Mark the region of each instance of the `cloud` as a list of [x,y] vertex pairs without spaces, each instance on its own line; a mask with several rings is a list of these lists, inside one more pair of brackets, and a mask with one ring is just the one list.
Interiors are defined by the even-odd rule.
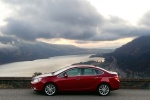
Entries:
[[0,49],[3,50],[1,49],[7,50],[5,49],[10,50],[12,50],[10,51],[17,49],[17,46],[15,45],[16,39],[12,37],[7,37],[9,36],[5,37],[7,36],[0,36]]
[[[79,41],[83,40],[84,41],[108,41],[115,40],[120,38],[129,37],[133,37],[138,36],[145,35],[149,34],[150,30],[147,28],[139,26],[134,26],[129,23],[129,22],[119,18],[115,16],[111,16],[108,18],[103,17],[103,16],[96,11],[96,10],[88,1],[84,0],[31,0],[3,0],[4,3],[9,4],[9,5],[13,10],[14,14],[5,20],[8,23],[4,26],[0,27],[1,31],[4,35],[11,35],[16,37],[22,39],[29,41],[34,41],[39,38],[43,38],[47,39],[58,38],[70,39]],[[147,25],[150,25],[146,23],[148,19],[148,13],[147,15],[141,19],[143,25],[149,26]]]
[[[13,6],[15,10],[17,9],[17,15],[13,16],[6,20],[9,23],[5,26],[1,28],[3,33],[5,34],[14,35],[17,37],[22,38],[28,40],[34,40],[37,38],[58,38],[79,39],[89,39],[94,35],[93,31],[93,27],[99,26],[103,21],[103,17],[97,13],[96,9],[90,5],[90,3],[86,1],[76,0],[42,0],[44,1],[38,0],[30,1],[28,0],[20,2],[20,0],[13,0],[9,1],[7,0],[3,2],[6,2]],[[16,5],[19,9],[19,10],[16,7],[15,9]]]
[[15,49],[13,48],[15,47],[10,44],[4,44],[0,42],[0,49],[4,48],[7,49]]
[[149,22],[150,15],[150,11],[146,12],[140,20],[138,24],[140,25],[138,26],[149,27],[150,25],[150,20]]
[[31,24],[24,22],[12,19],[9,18],[9,19],[6,20],[10,23],[7,25],[8,26],[2,28],[2,31],[8,35],[13,35],[19,37],[17,38],[22,38],[26,40],[35,40],[36,38],[34,31],[32,28],[33,27],[29,25]]

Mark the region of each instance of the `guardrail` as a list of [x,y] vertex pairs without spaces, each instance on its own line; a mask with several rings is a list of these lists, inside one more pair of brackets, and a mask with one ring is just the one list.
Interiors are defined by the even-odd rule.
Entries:
[[126,89],[150,89],[150,79],[120,79],[121,83],[121,88]]
[[32,78],[30,77],[0,77],[0,88],[14,88],[18,89],[19,88],[31,88],[31,84],[30,83]]
[[[30,82],[32,78],[30,77],[0,77],[0,88],[17,88],[15,89],[22,88],[29,88],[31,87]],[[150,89],[150,79],[120,79],[121,83],[121,86],[119,86],[123,89]]]

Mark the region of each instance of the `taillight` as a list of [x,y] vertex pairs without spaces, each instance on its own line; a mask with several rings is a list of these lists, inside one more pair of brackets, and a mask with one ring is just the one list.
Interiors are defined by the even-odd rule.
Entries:
[[115,80],[119,81],[119,77],[118,76],[114,76],[114,78]]

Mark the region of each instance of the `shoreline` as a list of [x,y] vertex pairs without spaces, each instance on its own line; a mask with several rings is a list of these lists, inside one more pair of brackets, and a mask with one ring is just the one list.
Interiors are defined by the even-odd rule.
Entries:
[[[82,55],[74,55],[60,56],[52,57],[48,59],[40,59],[32,61],[27,61],[11,63],[3,65],[0,65],[0,77],[7,77],[12,76],[17,77],[15,76],[23,77],[21,76],[26,77],[24,76],[28,77],[29,77],[33,75],[33,73],[37,72],[46,73],[54,71],[64,67],[67,66],[71,65],[75,63],[83,62],[95,59],[96,58],[90,58],[88,57],[92,54],[84,54]],[[102,58],[98,58],[96,59],[100,59]]]

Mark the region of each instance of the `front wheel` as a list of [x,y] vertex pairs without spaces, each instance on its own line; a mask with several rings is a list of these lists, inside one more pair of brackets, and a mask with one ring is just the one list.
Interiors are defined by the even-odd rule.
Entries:
[[100,84],[98,87],[98,91],[99,95],[104,96],[108,95],[110,92],[110,88],[108,84]]
[[44,89],[44,93],[49,96],[52,96],[56,94],[57,90],[57,89],[56,85],[52,84],[53,83],[49,83],[45,85]]

